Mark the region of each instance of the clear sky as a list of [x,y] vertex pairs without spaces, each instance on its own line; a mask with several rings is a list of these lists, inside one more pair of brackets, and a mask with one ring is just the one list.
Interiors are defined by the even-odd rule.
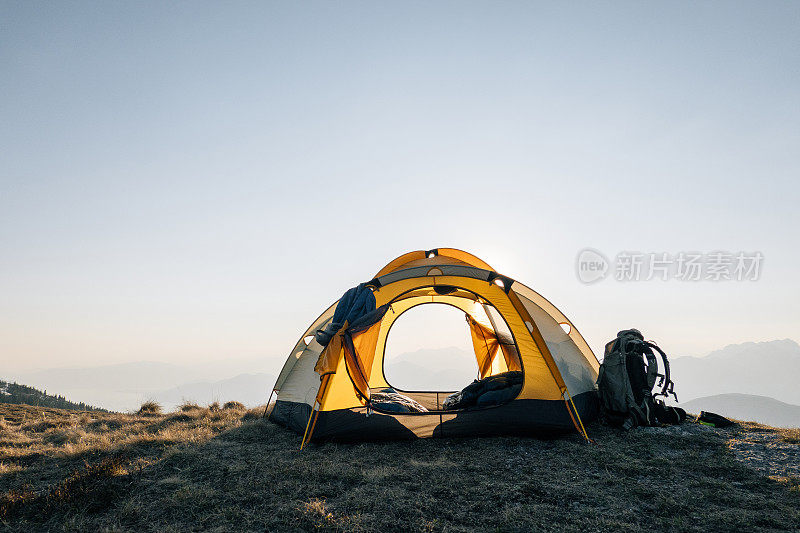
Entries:
[[[387,261],[409,250],[449,246],[468,250],[547,296],[575,322],[596,350],[620,329],[636,326],[679,355],[698,355],[730,343],[800,336],[800,238],[800,4],[795,2],[582,3],[486,2],[0,2],[0,361],[6,370],[144,360],[179,362],[264,356],[280,362],[313,318],[350,286],[371,278]],[[761,280],[750,282],[578,282],[575,256],[587,246],[613,257],[619,252],[759,251],[765,255]],[[419,342],[446,343],[429,327]]]

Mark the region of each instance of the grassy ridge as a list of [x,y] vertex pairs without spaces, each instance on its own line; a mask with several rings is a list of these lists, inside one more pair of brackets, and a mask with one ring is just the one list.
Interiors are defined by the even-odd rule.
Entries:
[[315,445],[298,452],[299,437],[260,418],[260,412],[231,405],[228,409],[191,406],[177,413],[129,415],[64,411],[0,405],[0,521],[9,531],[52,530],[99,530],[136,531],[195,530],[518,531],[544,530],[637,531],[645,528],[685,531],[797,530],[800,526],[800,492],[796,491],[797,480],[772,481],[737,462],[726,444],[739,430],[722,431],[691,425],[665,429],[646,429],[624,434],[598,426],[589,428],[599,445],[586,445],[573,436],[547,441],[519,438],[499,438]]
[[50,395],[36,388],[11,382],[0,380],[0,403],[21,404],[62,409],[84,411],[88,410],[101,411],[106,410],[80,402],[73,402],[60,395]]

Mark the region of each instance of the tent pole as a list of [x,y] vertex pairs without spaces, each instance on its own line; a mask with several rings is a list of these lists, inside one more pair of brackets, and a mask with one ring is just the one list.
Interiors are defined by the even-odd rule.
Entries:
[[270,416],[271,416],[271,411],[268,416],[267,412],[268,413],[269,406],[271,399],[275,392],[274,388],[269,396],[268,401],[265,407],[264,415],[261,418],[266,417],[268,421]]
[[[329,382],[330,374],[327,374],[322,377],[322,381],[308,420],[306,428],[300,448],[302,450],[307,442],[310,441],[314,429],[316,424],[317,417],[321,408],[322,398]],[[319,407],[315,412],[314,409],[318,405]]]
[[316,422],[318,420],[318,416],[321,409],[320,405],[320,409],[317,410],[314,415],[308,435],[308,439],[307,443],[310,439],[313,433],[315,428]]
[[[568,389],[565,389],[564,394],[568,398],[564,398],[567,408],[569,414],[572,419],[573,423],[581,436],[589,443],[593,442],[589,437],[586,431],[576,407]],[[570,409],[570,404],[572,405],[572,409]]]
[[315,413],[314,407],[316,406],[316,401],[314,406],[313,406],[307,423],[303,437],[301,441],[300,450],[302,450],[305,444],[307,435],[308,435],[308,431],[311,423],[311,421]]

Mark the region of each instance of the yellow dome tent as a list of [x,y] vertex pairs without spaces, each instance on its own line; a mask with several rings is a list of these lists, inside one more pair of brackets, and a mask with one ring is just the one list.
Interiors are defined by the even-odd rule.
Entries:
[[[575,429],[588,440],[583,423],[597,416],[598,404],[595,389],[599,363],[587,343],[571,322],[544,297],[511,278],[498,274],[487,263],[461,250],[444,248],[406,253],[391,262],[363,285],[373,293],[375,310],[365,319],[331,327],[338,301],[322,313],[304,333],[291,352],[272,390],[278,396],[269,418],[304,435],[303,444],[311,439],[337,438],[345,440],[512,434],[542,436]],[[454,391],[397,391],[425,407],[428,411],[403,413],[383,411],[370,400],[375,392],[392,386],[385,378],[383,370],[385,345],[392,324],[405,312],[417,306],[432,303],[449,304],[465,312],[481,379],[509,371],[522,371],[522,386],[515,398],[499,405],[445,411],[443,401]],[[330,340],[319,341],[321,332],[331,331]]]

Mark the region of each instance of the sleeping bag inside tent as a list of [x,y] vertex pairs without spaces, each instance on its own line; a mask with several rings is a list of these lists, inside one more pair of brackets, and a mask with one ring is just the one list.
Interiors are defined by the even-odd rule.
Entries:
[[[272,390],[277,397],[269,418],[303,435],[303,443],[313,439],[361,440],[500,435],[546,436],[575,430],[588,439],[583,425],[597,416],[598,404],[595,385],[600,364],[586,342],[571,322],[545,298],[520,283],[498,273],[478,257],[456,249],[442,248],[408,253],[390,262],[371,280],[349,290],[312,323],[293,348]],[[383,369],[386,342],[395,321],[407,311],[418,306],[439,303],[456,307],[465,313],[465,335],[470,335],[476,358],[476,380],[459,391],[410,391],[398,389],[386,380]]]

